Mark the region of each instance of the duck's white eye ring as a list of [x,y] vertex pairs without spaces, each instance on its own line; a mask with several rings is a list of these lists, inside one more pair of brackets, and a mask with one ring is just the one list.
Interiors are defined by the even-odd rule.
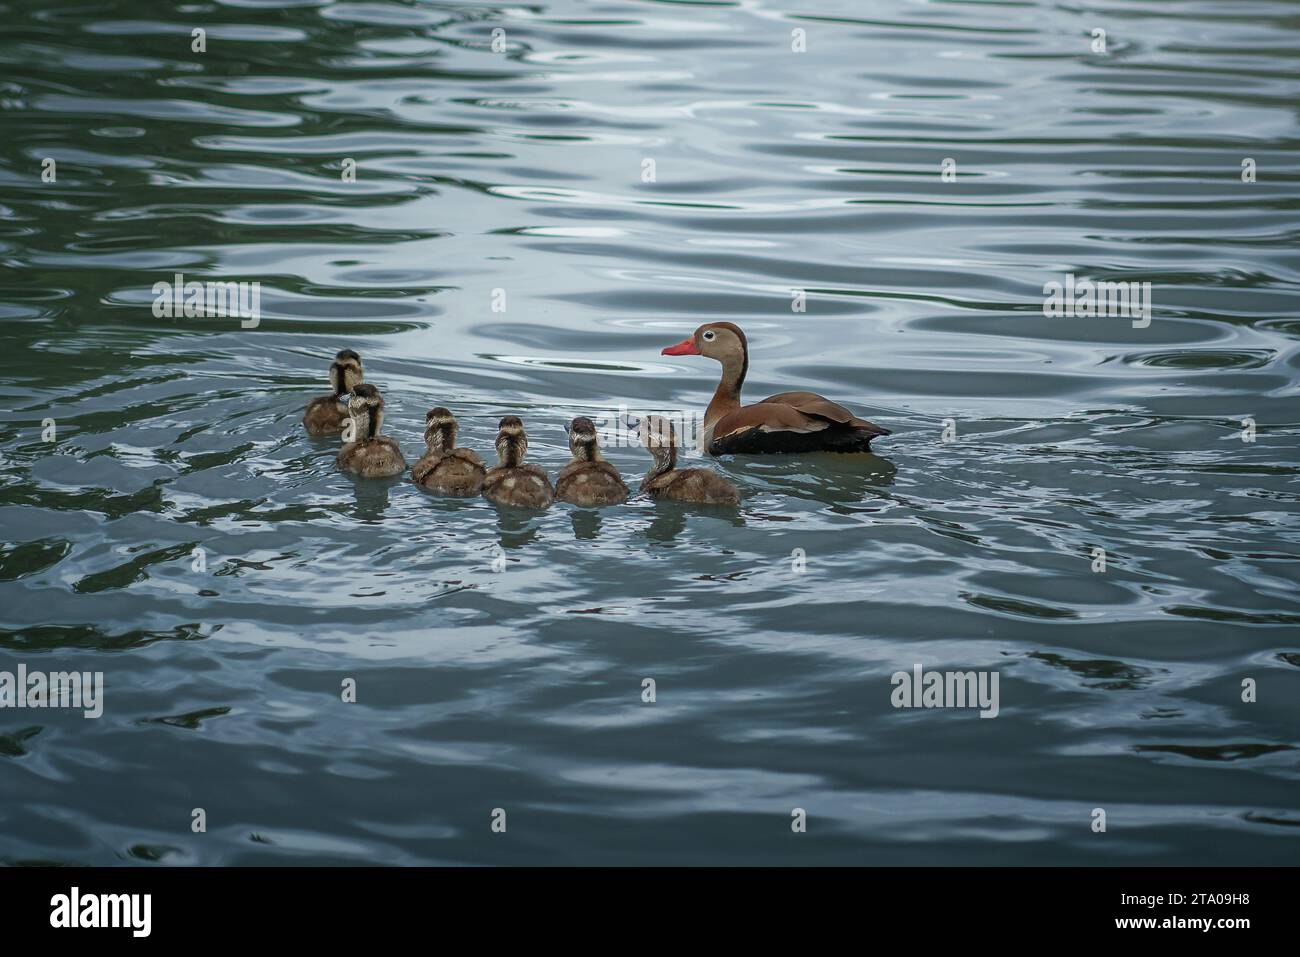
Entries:
[[712,331],[707,331],[703,333],[702,338],[706,341],[712,341],[715,337],[715,333]]

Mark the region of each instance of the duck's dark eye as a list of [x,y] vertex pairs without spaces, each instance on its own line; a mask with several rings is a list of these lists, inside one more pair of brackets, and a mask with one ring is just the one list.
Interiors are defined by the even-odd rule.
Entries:
[[706,331],[703,335],[703,339],[707,341],[712,341],[715,337],[715,333],[711,331]]

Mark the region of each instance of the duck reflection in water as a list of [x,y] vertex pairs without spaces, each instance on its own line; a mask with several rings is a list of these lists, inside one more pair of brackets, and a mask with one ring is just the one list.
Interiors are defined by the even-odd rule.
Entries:
[[570,512],[571,522],[575,539],[582,540],[597,540],[602,524],[601,512],[594,508],[576,508]]
[[[715,507],[669,501],[662,501],[654,504],[649,513],[652,517],[644,532],[645,536],[649,541],[671,546],[687,529],[690,522],[699,520],[724,521],[734,527],[744,527],[748,524],[740,510],[723,511]],[[705,530],[696,535],[708,536],[707,526],[702,526]]]
[[535,510],[506,506],[497,509],[497,523],[500,547],[505,550],[521,548],[535,542],[543,520]]
[[686,528],[687,509],[682,506],[658,508],[652,512],[654,517],[645,531],[646,537],[651,541],[668,544],[672,543]]
[[819,501],[834,508],[851,509],[880,498],[880,489],[893,485],[898,470],[892,461],[872,453],[847,455],[831,453],[810,453],[796,458],[738,457],[728,464],[728,471],[744,479],[747,485],[765,486],[774,492],[796,498]]
[[376,523],[382,521],[389,504],[389,490],[402,483],[400,475],[389,478],[381,479],[364,479],[357,477],[352,477],[355,502],[354,513],[355,517],[366,522]]

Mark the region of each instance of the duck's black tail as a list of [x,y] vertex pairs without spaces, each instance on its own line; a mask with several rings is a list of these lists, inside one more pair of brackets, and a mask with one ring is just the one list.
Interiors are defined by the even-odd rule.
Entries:
[[892,434],[891,430],[874,425],[870,428],[857,428],[842,430],[833,430],[834,434],[830,437],[833,443],[826,450],[836,452],[865,452],[870,451],[870,443],[875,438]]
[[767,431],[755,429],[734,433],[712,442],[708,450],[711,455],[736,454],[780,454],[816,452],[847,453],[869,452],[871,440],[879,436],[892,434],[889,430],[873,425],[869,427],[841,427],[812,432],[797,432],[790,430]]

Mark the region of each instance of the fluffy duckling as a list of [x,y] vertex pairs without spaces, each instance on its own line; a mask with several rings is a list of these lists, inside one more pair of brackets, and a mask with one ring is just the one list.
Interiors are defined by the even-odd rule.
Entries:
[[710,469],[676,469],[677,447],[675,432],[671,422],[658,416],[649,416],[639,425],[642,442],[654,457],[654,462],[641,484],[640,490],[652,498],[707,505],[739,505],[738,487]]
[[497,504],[539,509],[548,508],[554,499],[554,490],[544,470],[537,466],[521,464],[527,449],[527,439],[522,422],[517,416],[506,416],[500,420],[495,446],[501,463],[486,472],[482,487],[483,496]]
[[604,459],[598,448],[596,427],[588,417],[573,418],[567,430],[573,459],[559,474],[556,484],[556,494],[558,498],[580,506],[590,507],[617,504],[627,500],[628,489],[615,467]]
[[384,401],[378,389],[371,384],[359,384],[353,388],[349,409],[351,423],[349,440],[338,454],[336,464],[342,470],[369,478],[394,476],[405,470],[406,464],[398,444],[393,440],[380,434],[384,412]]
[[412,477],[415,482],[428,490],[446,495],[467,496],[478,494],[482,489],[485,473],[485,464],[473,450],[456,447],[458,424],[453,414],[445,407],[437,407],[427,412],[425,438],[428,451],[412,468]]
[[365,381],[361,359],[355,351],[346,349],[338,352],[328,371],[333,394],[316,397],[308,404],[302,421],[308,434],[315,436],[338,434],[342,432],[349,418],[349,411],[345,400],[355,387]]

